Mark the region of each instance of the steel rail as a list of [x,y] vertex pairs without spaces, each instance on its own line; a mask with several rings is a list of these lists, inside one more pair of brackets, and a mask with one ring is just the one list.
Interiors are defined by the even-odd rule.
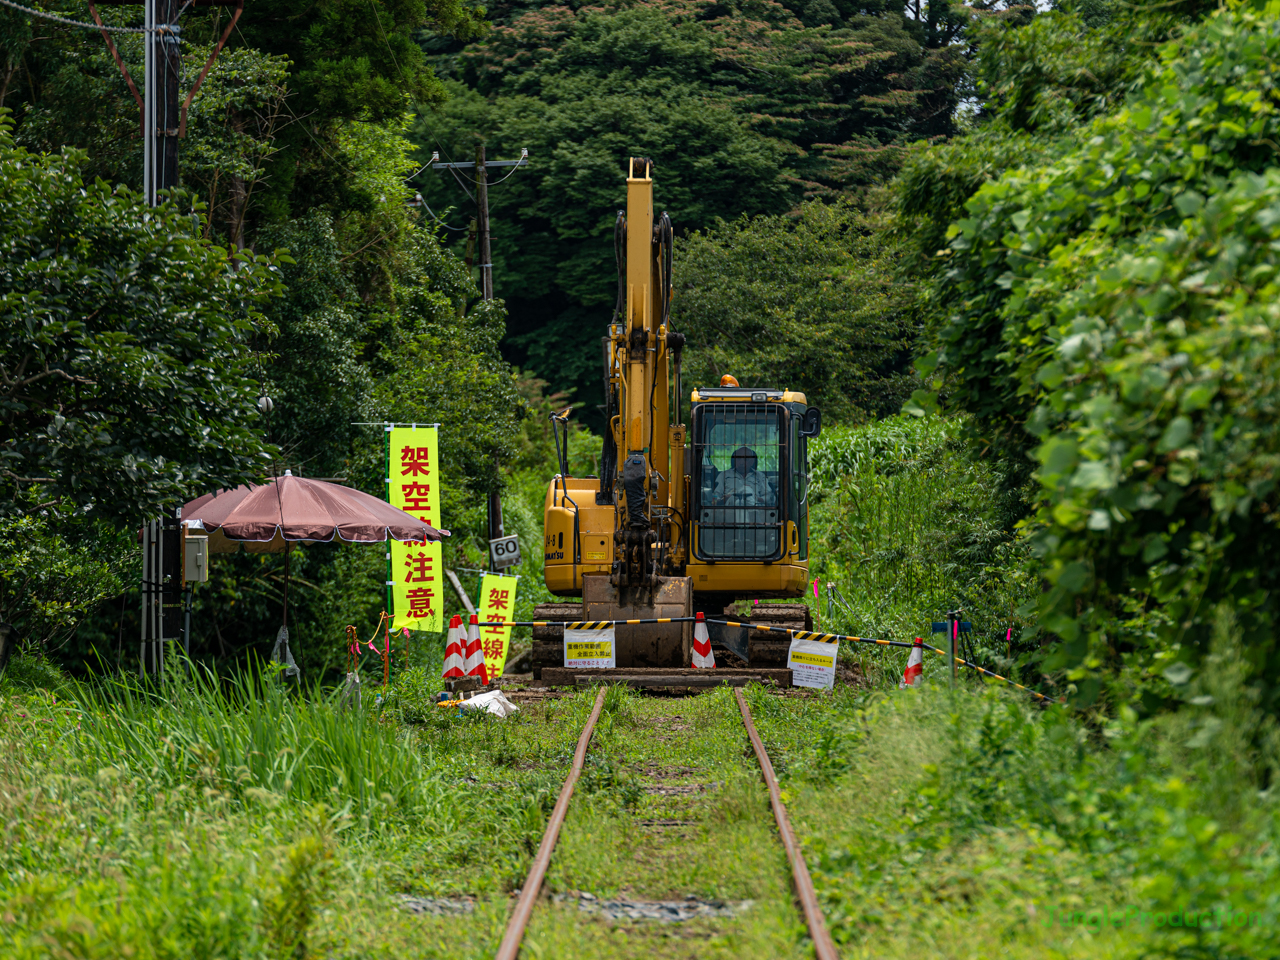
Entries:
[[535,903],[539,896],[556,842],[575,786],[584,764],[586,752],[604,703],[607,687],[602,686],[597,695],[593,709],[579,739],[572,764],[552,813],[538,851],[533,861],[501,943],[495,955],[495,960],[517,960],[521,942]]
[[[586,752],[602,709],[607,687],[600,687],[592,712],[579,738],[573,762],[547,826],[494,960],[517,960],[522,940],[541,890],[567,809],[585,761]],[[771,806],[793,875],[795,888],[814,947],[816,960],[839,960],[817,900],[816,892],[783,803],[776,774],[756,728],[741,689],[734,689],[737,703],[769,793]]]
[[741,714],[767,786],[776,823],[791,866],[797,895],[813,942],[817,960],[840,960],[826,926],[813,884],[781,798],[780,789],[774,769],[753,722],[751,714],[741,689],[736,687],[734,692]]

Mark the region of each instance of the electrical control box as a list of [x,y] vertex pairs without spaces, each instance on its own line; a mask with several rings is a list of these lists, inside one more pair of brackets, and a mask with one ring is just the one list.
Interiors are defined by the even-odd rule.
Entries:
[[208,536],[206,532],[184,528],[183,532],[184,576],[184,581],[206,582],[208,578]]

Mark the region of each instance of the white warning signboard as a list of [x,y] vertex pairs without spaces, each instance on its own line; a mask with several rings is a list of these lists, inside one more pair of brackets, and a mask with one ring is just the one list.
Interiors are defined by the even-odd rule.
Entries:
[[794,686],[824,689],[832,689],[834,684],[838,651],[838,644],[811,640],[793,639],[790,645],[787,665],[792,671],[792,682]]
[[564,629],[564,666],[568,668],[586,669],[595,668],[616,668],[614,628],[612,626],[602,629]]

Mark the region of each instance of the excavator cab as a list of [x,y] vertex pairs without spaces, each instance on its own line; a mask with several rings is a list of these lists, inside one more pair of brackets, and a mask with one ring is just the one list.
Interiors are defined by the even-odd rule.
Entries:
[[688,571],[693,575],[695,593],[750,593],[753,597],[799,596],[807,577],[808,541],[808,440],[820,431],[820,412],[808,406],[802,393],[778,389],[734,386],[698,389],[693,392],[687,460],[690,491]]

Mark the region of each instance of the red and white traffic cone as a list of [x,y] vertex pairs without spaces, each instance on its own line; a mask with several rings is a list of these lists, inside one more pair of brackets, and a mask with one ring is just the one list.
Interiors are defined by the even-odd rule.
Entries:
[[910,654],[907,667],[904,671],[903,680],[900,684],[900,689],[907,689],[917,685],[922,681],[923,659],[923,639],[916,638]]
[[693,645],[692,664],[693,668],[715,668],[716,665],[703,613],[699,612],[696,616]]
[[479,633],[477,614],[472,614],[467,627],[466,650],[463,668],[463,674],[468,677],[472,676],[479,677],[482,684],[488,683],[482,642]]
[[458,678],[464,676],[464,649],[465,633],[460,616],[455,615],[450,620],[448,636],[442,675],[446,679]]

